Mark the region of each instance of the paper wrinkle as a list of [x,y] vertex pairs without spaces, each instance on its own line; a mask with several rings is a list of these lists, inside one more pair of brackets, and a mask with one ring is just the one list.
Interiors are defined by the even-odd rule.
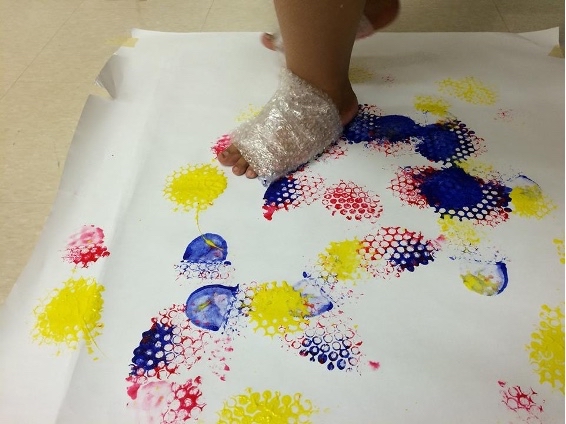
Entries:
[[95,80],[96,84],[105,89],[113,100],[117,97],[119,88],[122,81],[124,65],[124,58],[121,57],[115,54],[108,60]]
[[290,172],[324,151],[327,147],[338,139],[342,131],[342,127],[338,110],[328,95],[297,76],[284,67],[281,72],[279,87],[273,96],[256,117],[237,128],[231,135],[232,142],[264,183],[268,184]]

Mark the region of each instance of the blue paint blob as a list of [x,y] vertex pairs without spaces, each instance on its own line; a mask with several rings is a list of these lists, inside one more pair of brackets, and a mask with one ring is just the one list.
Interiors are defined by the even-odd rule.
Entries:
[[343,136],[349,144],[355,144],[365,142],[386,142],[395,143],[405,141],[418,134],[419,126],[412,119],[405,116],[399,115],[378,116],[369,112],[360,112],[344,129]]
[[208,285],[195,290],[187,299],[185,312],[190,321],[195,325],[202,328],[213,331],[218,331],[227,321],[230,311],[231,306],[235,299],[238,291],[238,286],[232,287],[220,285]]
[[448,162],[458,158],[457,154],[461,145],[458,135],[447,127],[439,124],[432,124],[421,128],[418,132],[419,141],[416,146],[416,151],[426,158],[434,162]]
[[270,184],[265,192],[263,197],[265,205],[273,205],[280,206],[292,202],[301,196],[300,184],[294,177],[289,176],[277,180]]
[[172,341],[174,326],[165,326],[158,323],[155,323],[150,330],[143,332],[141,340],[138,347],[134,348],[130,375],[139,375],[151,370],[164,368],[174,357]]
[[504,262],[496,262],[495,265],[497,272],[498,278],[499,276],[500,285],[497,294],[499,294],[504,291],[508,284],[508,273],[506,265]]
[[226,260],[228,252],[228,247],[226,242],[219,234],[207,233],[196,238],[190,242],[185,251],[182,260],[193,263],[204,263],[208,264],[213,263],[223,263],[228,265],[231,263]]
[[465,207],[470,208],[475,207],[482,202],[484,196],[483,189],[483,183],[481,179],[471,176],[460,168],[456,167],[450,167],[430,174],[422,183],[419,188],[421,192],[425,197],[429,205],[437,209],[454,210],[461,210]]

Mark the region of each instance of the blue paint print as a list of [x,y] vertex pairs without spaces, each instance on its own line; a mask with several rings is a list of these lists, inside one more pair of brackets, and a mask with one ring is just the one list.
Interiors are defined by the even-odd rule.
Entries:
[[[293,288],[300,293],[301,297],[305,300],[305,304],[309,310],[305,317],[313,317],[324,313],[331,310],[333,307],[333,303],[322,289],[318,287],[313,279],[305,278],[307,279],[302,280],[295,284]],[[304,276],[309,274],[303,273]]]
[[467,129],[466,126],[458,121],[447,121],[433,124],[422,127],[418,130],[418,138],[419,140],[416,144],[416,151],[431,161],[447,163],[465,160],[477,150],[477,140],[474,135],[474,132]]
[[300,197],[300,185],[298,181],[291,176],[288,176],[275,181],[268,187],[263,197],[265,205],[270,205],[281,206],[292,202]]
[[398,115],[378,116],[364,109],[366,105],[360,105],[360,111],[356,117],[346,126],[343,133],[343,137],[349,144],[368,143],[388,143],[409,142],[411,138],[418,134],[419,126],[412,119],[405,116]]
[[299,351],[299,356],[308,357],[311,362],[317,362],[322,365],[325,365],[330,372],[335,369],[344,370],[357,364],[357,359],[352,351],[352,342],[348,339],[339,335],[324,334],[324,335],[305,336],[301,343],[301,348]]
[[395,248],[395,252],[390,255],[387,259],[390,263],[398,267],[403,270],[407,270],[412,273],[418,265],[426,265],[430,262],[434,262],[434,247],[429,244],[431,243],[424,243],[419,240],[411,240],[411,243],[400,244]]
[[207,233],[201,235],[190,242],[185,251],[182,260],[193,263],[220,263],[231,264],[227,261],[225,262],[228,252],[228,247],[226,242],[219,234]]
[[195,325],[202,328],[213,331],[218,331],[226,322],[229,316],[231,307],[236,297],[238,290],[238,286],[232,287],[220,285],[208,285],[195,290],[187,299],[185,312],[190,321]]
[[164,368],[174,359],[175,355],[172,342],[174,326],[166,326],[158,323],[154,323],[150,330],[143,332],[142,337],[138,347],[134,348],[130,375],[134,375],[138,376],[143,375],[152,370],[159,370]]
[[497,276],[500,283],[499,290],[498,288],[497,294],[499,294],[504,291],[508,284],[509,279],[508,278],[508,273],[506,265],[504,262],[496,262],[495,265],[495,271]]

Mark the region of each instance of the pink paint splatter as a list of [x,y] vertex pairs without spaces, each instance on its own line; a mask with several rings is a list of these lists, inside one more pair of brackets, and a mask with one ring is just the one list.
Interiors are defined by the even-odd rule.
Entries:
[[231,139],[230,135],[226,134],[224,134],[219,138],[211,148],[212,152],[214,153],[215,157],[228,148],[231,144]]
[[497,120],[505,122],[511,122],[513,121],[515,116],[515,112],[511,109],[504,109],[500,108],[497,112],[494,119]]
[[342,181],[338,184],[330,187],[325,191],[322,202],[327,209],[331,212],[333,216],[337,214],[343,216],[348,220],[367,221],[373,223],[377,222],[383,211],[379,196],[370,193],[352,182],[346,182]]
[[372,370],[377,371],[380,367],[380,363],[375,361],[369,361],[369,366],[370,366]]
[[84,225],[80,231],[72,235],[66,249],[63,259],[67,262],[72,263],[83,268],[86,268],[99,259],[111,255],[104,243],[104,233],[102,229],[93,225]]
[[508,410],[513,411],[522,422],[529,423],[543,423],[542,416],[544,411],[543,407],[536,398],[537,394],[532,388],[525,390],[519,386],[515,386],[507,387],[507,383],[502,381],[498,381],[499,386],[502,387],[501,393],[502,397],[502,403],[506,406]]

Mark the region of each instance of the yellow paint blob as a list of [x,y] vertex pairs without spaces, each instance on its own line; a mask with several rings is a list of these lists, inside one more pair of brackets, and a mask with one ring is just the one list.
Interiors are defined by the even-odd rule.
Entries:
[[261,112],[261,108],[259,108],[251,104],[249,104],[247,108],[238,114],[235,119],[238,122],[244,122],[250,120],[255,117]]
[[355,239],[336,242],[331,242],[323,253],[319,254],[319,262],[325,273],[334,276],[339,280],[343,281],[348,280],[353,280],[359,277],[363,258],[359,253],[363,246],[359,240]]
[[187,212],[191,210],[202,211],[212,205],[215,199],[223,193],[227,186],[227,178],[218,168],[209,164],[192,165],[188,165],[179,169],[167,177],[164,193],[165,197],[176,204],[173,210]]
[[556,208],[556,207],[548,197],[544,195],[541,189],[538,185],[531,185],[527,186],[519,186],[512,189],[510,195],[513,207],[513,212],[521,216],[526,217],[540,219],[547,215]]
[[284,281],[280,285],[276,282],[264,283],[252,288],[249,316],[250,320],[255,324],[255,330],[264,329],[265,335],[272,336],[278,334],[291,333],[299,331],[309,322],[307,318],[308,313],[307,300],[302,297],[300,293]]
[[444,99],[440,97],[436,96],[415,96],[414,105],[415,109],[424,113],[430,113],[437,116],[444,117],[449,114],[450,103]]
[[448,241],[461,249],[465,252],[475,251],[481,240],[484,235],[470,220],[461,220],[455,217],[449,215],[445,215],[438,220],[438,222],[441,232]]
[[553,242],[556,245],[558,254],[560,259],[560,263],[565,264],[565,241],[562,239],[554,239]]
[[539,316],[541,320],[539,324],[539,328],[531,334],[531,343],[525,347],[529,352],[529,359],[539,377],[540,384],[548,383],[555,389],[560,390],[564,395],[564,369],[565,365],[564,338],[564,312],[563,305],[552,308],[547,305],[542,305]]
[[501,177],[499,173],[496,170],[493,165],[487,164],[470,158],[464,161],[458,163],[458,167],[465,171],[469,175],[481,178],[487,181],[492,180],[499,180]]
[[470,273],[464,274],[466,275],[461,275],[464,285],[470,290],[482,295],[489,296],[498,294],[500,285],[497,281],[493,281],[491,276],[487,276],[480,274],[475,275]]
[[51,295],[34,310],[36,322],[32,335],[33,339],[41,344],[48,344],[65,345],[70,349],[76,349],[80,340],[84,341],[88,352],[92,355],[95,344],[95,338],[100,335],[103,325],[100,321],[103,304],[102,294],[104,287],[93,278],[85,278],[81,277],[77,279],[71,278],[64,282],[62,288],[55,289]]
[[471,104],[484,105],[492,105],[496,103],[497,96],[495,92],[473,77],[465,77],[461,79],[454,79],[448,78],[438,82],[440,92],[456,97]]
[[303,398],[302,394],[296,393],[292,395],[282,394],[278,391],[272,392],[268,390],[261,392],[254,392],[251,388],[247,388],[245,393],[233,397],[228,401],[224,402],[224,406],[218,413],[219,417],[218,424],[278,424],[301,423],[307,424],[312,422],[310,418],[312,414],[319,411],[313,405],[311,401]]
[[349,70],[349,78],[351,83],[354,84],[364,83],[370,81],[374,78],[374,73],[367,69],[363,67],[359,66],[352,66]]

